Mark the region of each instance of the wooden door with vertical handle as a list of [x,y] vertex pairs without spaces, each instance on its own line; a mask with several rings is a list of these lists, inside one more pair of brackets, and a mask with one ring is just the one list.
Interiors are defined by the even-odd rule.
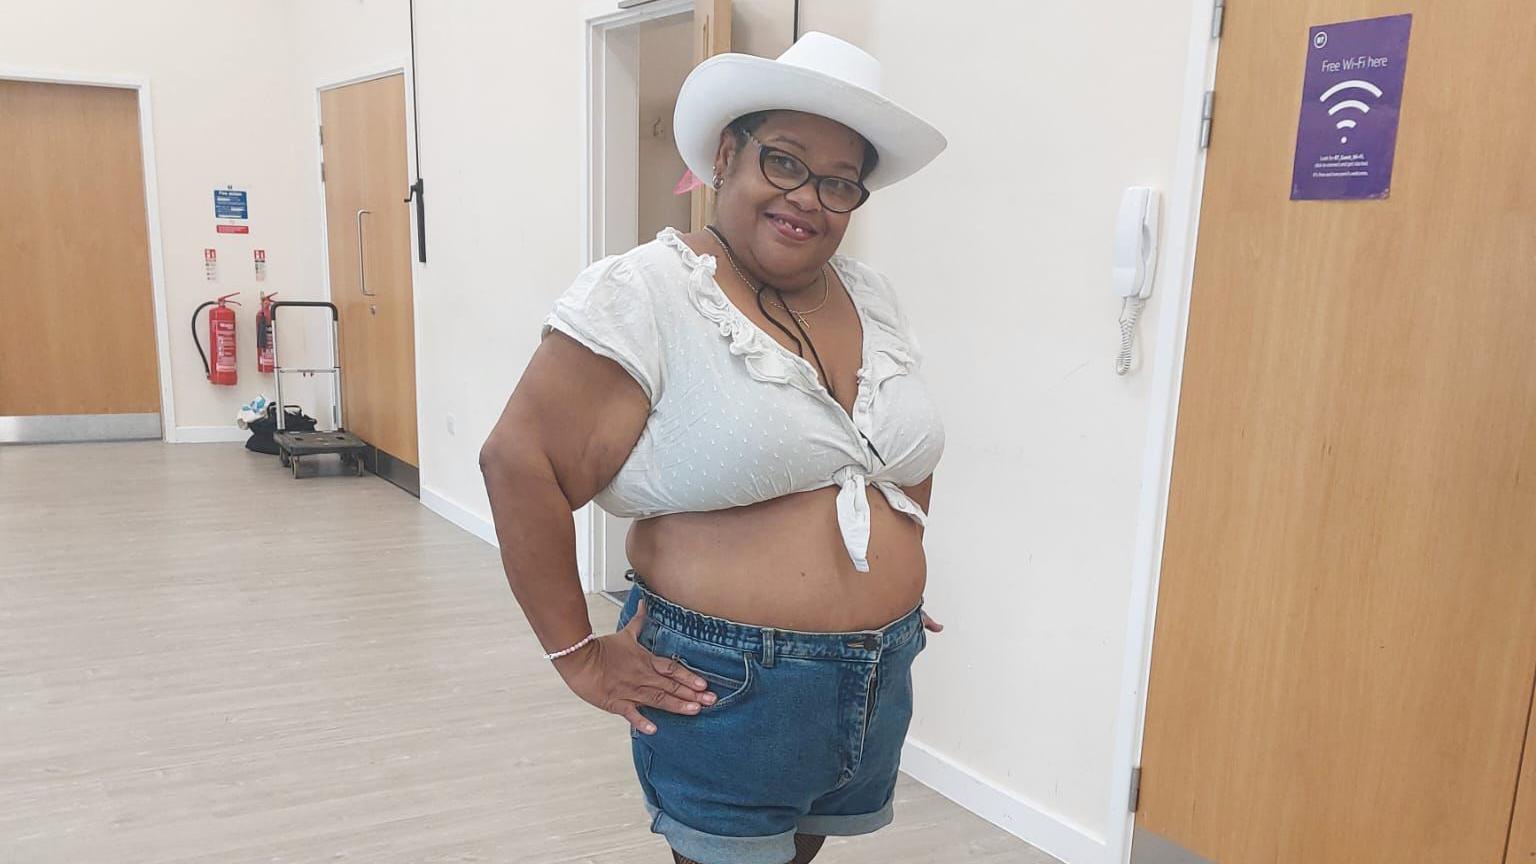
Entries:
[[[1527,84],[1536,80],[1536,6],[1524,0],[1445,3],[1426,0],[1251,0],[1227,5],[1189,323],[1149,687],[1135,861],[1160,861],[1185,852],[1222,864],[1501,864],[1506,852],[1536,667],[1536,189],[1536,121]],[[1406,12],[1414,14],[1391,197],[1373,201],[1290,201],[1289,192],[1309,27]]]
[[404,201],[409,183],[404,74],[392,75],[322,91],[321,102],[327,232],[332,301],[339,307],[346,427],[372,446],[413,467],[418,465],[411,240],[409,206]]

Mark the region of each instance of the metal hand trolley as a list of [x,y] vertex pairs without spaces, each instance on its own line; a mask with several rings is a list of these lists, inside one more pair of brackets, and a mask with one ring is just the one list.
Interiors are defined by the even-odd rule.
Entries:
[[[368,446],[354,434],[346,431],[342,425],[342,389],[339,353],[339,312],[333,303],[310,301],[280,301],[271,305],[270,339],[272,347],[277,409],[277,431],[274,435],[282,466],[291,468],[295,479],[299,479],[301,458],[329,454],[338,455],[343,466],[352,468],[356,476],[362,476],[364,465],[364,454]],[[279,309],[288,307],[315,307],[328,309],[332,319],[331,341],[333,365],[329,368],[283,368],[278,355],[277,321]],[[283,374],[332,374],[332,431],[294,432],[285,431],[285,413],[282,395],[282,378]]]

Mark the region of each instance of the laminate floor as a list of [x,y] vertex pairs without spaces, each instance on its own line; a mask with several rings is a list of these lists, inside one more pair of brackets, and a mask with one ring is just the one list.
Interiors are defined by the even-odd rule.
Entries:
[[[0,447],[0,862],[7,864],[325,862],[534,862],[538,864],[670,864],[665,840],[649,832],[631,762],[626,723],[575,698],[551,670],[504,581],[496,552],[377,477],[323,476],[296,481],[271,458],[232,445],[105,444]],[[1055,861],[903,775],[897,790],[897,822],[866,838],[831,838],[816,861],[831,864],[945,862],[1040,864]],[[594,628],[610,633],[619,611],[607,598],[588,596]]]

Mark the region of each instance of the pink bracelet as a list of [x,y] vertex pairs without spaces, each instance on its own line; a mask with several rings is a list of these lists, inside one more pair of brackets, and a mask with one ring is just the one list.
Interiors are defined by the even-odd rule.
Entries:
[[545,660],[552,660],[568,654],[577,650],[596,637],[595,633],[590,633],[576,644],[570,647],[557,652],[549,653],[542,655]]

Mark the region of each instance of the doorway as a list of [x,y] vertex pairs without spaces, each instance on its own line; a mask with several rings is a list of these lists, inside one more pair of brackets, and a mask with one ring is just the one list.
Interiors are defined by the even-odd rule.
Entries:
[[[1536,284],[1536,167],[1525,156],[1536,125],[1520,87],[1485,84],[1536,77],[1536,62],[1520,41],[1536,26],[1536,10],[1518,0],[1462,5],[1314,2],[1254,4],[1226,18],[1190,311],[1148,693],[1133,862],[1221,862],[1523,864],[1536,859],[1536,757],[1531,722],[1536,675],[1536,344],[1536,315],[1518,287]],[[1289,196],[1308,33],[1313,25],[1406,13],[1414,14],[1390,197],[1363,201],[1292,201]]]
[[6,338],[0,340],[0,444],[162,438],[163,372],[158,342],[139,92],[135,88],[0,79],[0,157],[7,178],[5,207],[0,208],[0,260],[6,263],[0,283],[0,319],[5,321]]
[[412,494],[420,496],[410,212],[404,198],[411,181],[408,167],[405,73],[393,72],[373,78],[322,89],[319,95],[330,300],[338,307],[343,388],[344,426],[369,445],[365,467]]
[[[775,57],[790,45],[797,22],[795,5],[736,4],[731,0],[648,0],[643,4],[588,19],[589,108],[587,242],[587,262],[626,251],[651,239],[665,226],[684,231],[699,230],[712,218],[714,192],[704,183],[684,184],[686,167],[677,151],[671,125],[678,91],[691,70],[709,57],[732,50]],[[621,603],[628,590],[624,544],[631,520],[611,516],[589,504],[577,521],[578,536],[586,539],[584,575],[589,590],[598,590]]]
[[[589,253],[592,260],[626,251],[652,238],[664,227],[691,230],[692,196],[673,193],[686,170],[671,132],[677,91],[695,64],[694,3],[690,2],[657,3],[594,27],[592,50],[592,214]],[[629,567],[624,544],[632,520],[612,516],[591,504],[592,581],[595,588],[621,600],[630,587],[623,575]]]

